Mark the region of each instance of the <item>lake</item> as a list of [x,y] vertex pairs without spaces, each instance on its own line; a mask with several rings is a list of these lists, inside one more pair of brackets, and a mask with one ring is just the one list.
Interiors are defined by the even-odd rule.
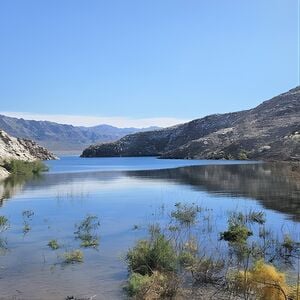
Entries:
[[[154,222],[164,222],[177,202],[194,203],[208,210],[213,210],[217,218],[216,226],[220,231],[226,228],[226,213],[232,210],[262,210],[266,213],[267,225],[275,232],[288,232],[299,240],[300,202],[300,173],[297,167],[287,164],[272,164],[256,162],[183,160],[162,160],[151,157],[143,158],[79,158],[75,156],[64,156],[60,160],[46,162],[51,170],[38,178],[27,181],[18,180],[1,182],[0,187],[1,206],[0,215],[4,215],[9,219],[10,227],[7,231],[0,233],[0,237],[6,242],[6,249],[1,250],[0,261],[0,299],[64,299],[68,296],[89,297],[96,295],[93,299],[121,299],[125,297],[122,288],[126,281],[127,271],[124,259],[126,252],[139,239],[146,235],[148,225]],[[61,263],[61,257],[65,251],[80,248],[80,242],[74,238],[75,225],[84,219],[87,214],[97,215],[100,221],[99,235],[100,241],[98,249],[82,249],[84,256],[84,263],[67,265]],[[63,246],[54,252],[47,245],[50,239],[56,239]],[[30,225],[30,230],[24,234],[23,229],[25,221]],[[30,211],[35,214],[28,218],[21,214],[25,211]]]

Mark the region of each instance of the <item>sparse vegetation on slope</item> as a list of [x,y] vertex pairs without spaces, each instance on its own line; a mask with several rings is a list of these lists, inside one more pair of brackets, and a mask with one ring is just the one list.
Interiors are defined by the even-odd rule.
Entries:
[[300,87],[298,87],[265,102],[253,109],[232,113],[212,115],[183,124],[155,131],[128,135],[116,142],[93,145],[83,151],[82,156],[87,157],[124,156],[159,156],[163,158],[221,159],[256,160],[279,160],[300,161],[300,155]]

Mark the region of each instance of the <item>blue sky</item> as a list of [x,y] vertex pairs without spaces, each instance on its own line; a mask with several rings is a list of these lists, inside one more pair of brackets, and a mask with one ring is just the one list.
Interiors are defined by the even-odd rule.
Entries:
[[51,119],[59,122],[90,125],[104,122],[119,126],[168,125],[214,113],[219,113],[251,108],[263,101],[298,85],[298,0],[125,0],[88,1],[68,0],[1,0],[0,5],[0,87],[1,113],[38,119]]

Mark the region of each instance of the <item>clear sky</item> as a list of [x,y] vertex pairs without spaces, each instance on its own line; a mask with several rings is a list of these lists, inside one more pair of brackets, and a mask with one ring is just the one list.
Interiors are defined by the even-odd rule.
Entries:
[[50,119],[66,123],[91,125],[104,122],[120,126],[168,125],[210,114],[241,110],[253,107],[263,101],[298,85],[298,0],[95,0],[0,0],[0,113],[39,119]]

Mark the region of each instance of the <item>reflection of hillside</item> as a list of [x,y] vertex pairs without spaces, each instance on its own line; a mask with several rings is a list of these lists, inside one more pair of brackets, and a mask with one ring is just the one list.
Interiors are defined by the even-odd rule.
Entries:
[[288,214],[297,221],[300,221],[300,165],[278,164],[246,164],[244,165],[216,165],[184,167],[173,169],[152,170],[144,171],[115,171],[45,174],[39,178],[28,179],[16,178],[12,178],[0,183],[0,199],[2,204],[4,199],[10,198],[20,192],[33,191],[40,192],[44,195],[52,196],[63,196],[71,193],[73,195],[83,195],[99,191],[104,189],[109,190],[128,185],[131,187],[137,183],[143,185],[143,181],[152,180],[156,180],[159,182],[164,182],[168,181],[191,186],[195,189],[204,191],[215,194],[224,194],[233,197],[246,197],[256,199],[262,203],[266,208],[276,210]]
[[2,206],[4,200],[7,199],[8,199],[21,192],[23,188],[25,181],[23,180],[18,180],[10,178],[8,178],[5,180],[0,182],[0,206]]
[[5,185],[0,185],[0,196],[6,194],[1,199],[5,199],[15,196],[18,192],[29,193],[28,196],[32,197],[40,194],[44,196],[53,197],[61,197],[66,196],[71,197],[78,196],[82,197],[90,193],[96,192],[101,189],[106,189],[115,188],[116,181],[120,184],[125,182],[121,180],[128,180],[123,172],[104,172],[89,172],[67,173],[60,173],[56,174],[46,173],[39,177],[20,181],[22,179],[7,181]]
[[17,176],[11,176],[2,181],[0,181],[0,205],[1,207],[4,201],[4,200],[8,199],[22,192],[25,187],[28,184],[36,182],[40,182],[40,181],[42,177],[39,175],[35,175],[25,176],[19,175]]
[[266,208],[276,210],[288,214],[296,220],[300,220],[300,169],[299,165],[280,164],[253,164],[251,165],[239,165],[199,166],[187,167],[175,169],[127,172],[129,176],[144,178],[161,179],[175,181],[179,183],[191,185],[196,189],[203,190],[212,193],[223,194],[227,194],[231,196],[240,196],[253,198],[259,200]]

